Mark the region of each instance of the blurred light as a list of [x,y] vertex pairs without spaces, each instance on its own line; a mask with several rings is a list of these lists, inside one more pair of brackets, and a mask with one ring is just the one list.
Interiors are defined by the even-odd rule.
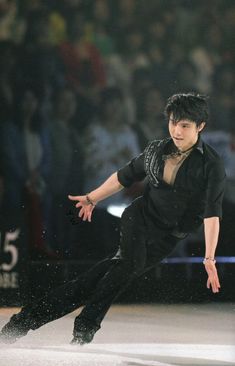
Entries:
[[116,217],[119,217],[120,218],[124,210],[127,206],[126,204],[123,204],[119,205],[109,205],[107,208],[107,212]]

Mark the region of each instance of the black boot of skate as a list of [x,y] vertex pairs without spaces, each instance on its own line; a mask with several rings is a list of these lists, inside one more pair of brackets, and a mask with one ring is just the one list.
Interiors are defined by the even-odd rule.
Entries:
[[95,334],[100,328],[100,326],[98,326],[89,322],[77,318],[75,321],[75,323],[73,333],[73,338],[71,342],[69,342],[73,345],[77,344],[82,345],[89,343],[93,340]]
[[8,323],[4,325],[1,331],[0,332],[0,342],[5,343],[13,343],[17,341],[20,338],[26,335],[31,328],[27,323],[27,322],[22,320],[21,314],[20,313],[12,316]]

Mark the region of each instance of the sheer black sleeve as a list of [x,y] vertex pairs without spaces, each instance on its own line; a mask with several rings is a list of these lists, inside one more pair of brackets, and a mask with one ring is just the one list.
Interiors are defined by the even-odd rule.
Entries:
[[224,194],[225,188],[226,177],[224,167],[222,161],[219,159],[207,166],[207,177],[206,200],[206,204],[204,214],[204,218],[212,217],[216,216],[222,218],[222,202]]
[[130,161],[123,167],[122,168],[118,170],[117,175],[118,173],[118,179],[121,185],[125,187],[130,187],[134,182],[143,180],[146,176],[146,174],[144,168],[144,153],[141,153],[141,154]]

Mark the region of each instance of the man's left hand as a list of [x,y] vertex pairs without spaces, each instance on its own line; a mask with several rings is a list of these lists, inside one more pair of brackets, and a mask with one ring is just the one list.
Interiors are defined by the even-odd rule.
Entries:
[[207,287],[209,290],[210,286],[213,292],[214,293],[218,293],[220,288],[220,284],[218,275],[216,267],[214,262],[212,261],[206,261],[205,266],[206,271],[208,275],[207,283]]

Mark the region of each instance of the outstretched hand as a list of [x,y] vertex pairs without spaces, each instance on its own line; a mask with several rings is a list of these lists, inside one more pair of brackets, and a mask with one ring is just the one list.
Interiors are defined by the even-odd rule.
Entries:
[[207,261],[205,264],[205,268],[208,275],[207,283],[207,287],[209,290],[210,286],[213,292],[214,293],[218,293],[220,288],[220,284],[219,279],[217,272],[217,270],[214,262],[210,261]]
[[68,198],[72,201],[77,201],[76,205],[75,206],[76,208],[80,208],[78,217],[79,216],[83,221],[87,221],[91,222],[92,213],[95,207],[96,206],[91,204],[87,201],[87,197],[86,195],[80,196],[76,196],[68,195]]

